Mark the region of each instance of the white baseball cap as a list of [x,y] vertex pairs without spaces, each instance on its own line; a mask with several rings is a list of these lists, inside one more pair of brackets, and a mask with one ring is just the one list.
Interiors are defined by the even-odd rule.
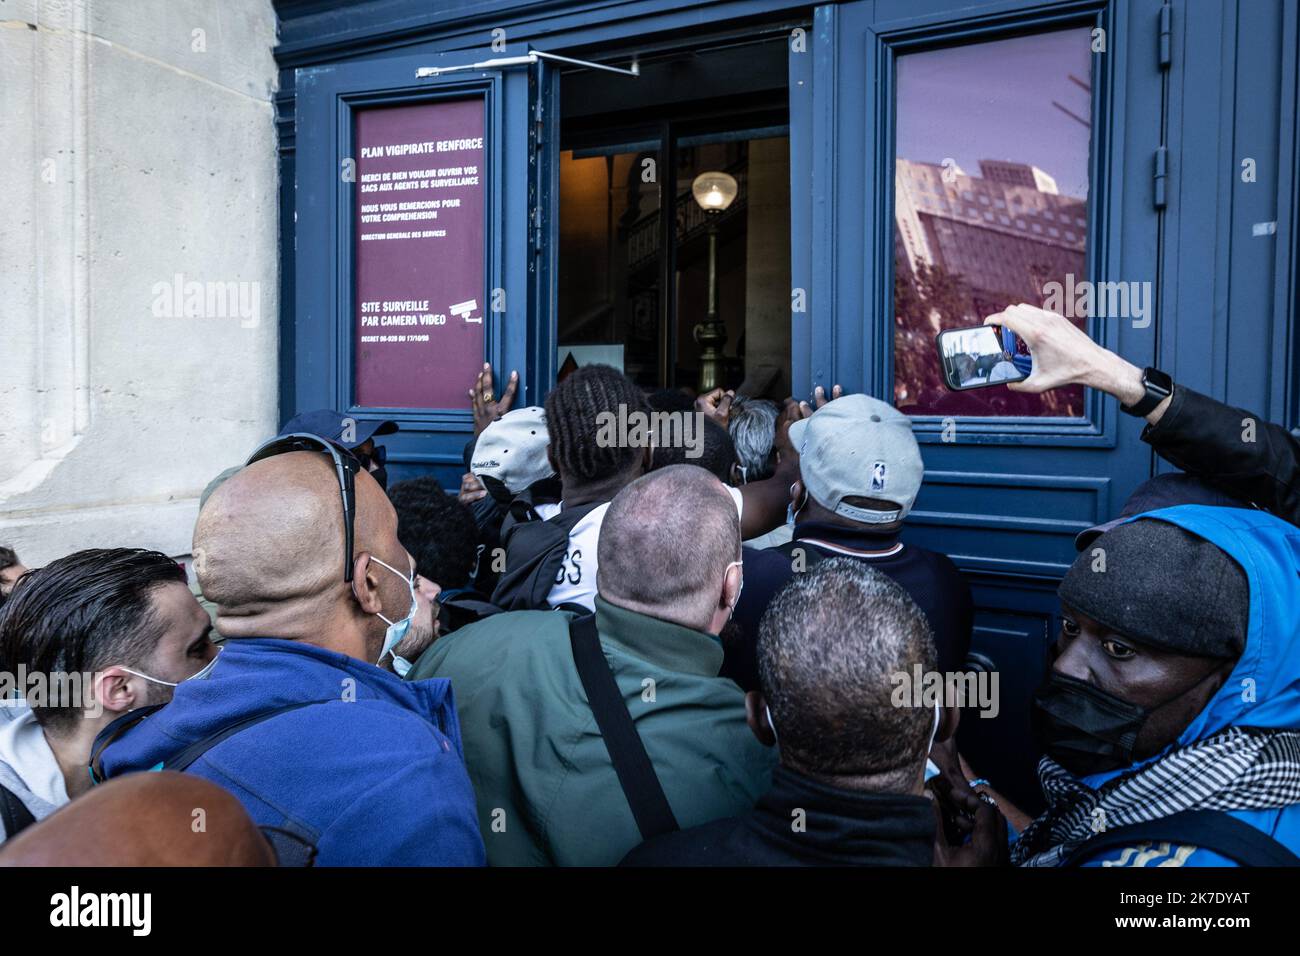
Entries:
[[[903,519],[911,510],[924,476],[924,464],[909,418],[891,405],[863,394],[852,394],[830,401],[808,418],[792,423],[789,432],[791,442],[800,455],[801,480],[811,497],[827,510],[853,521],[868,524],[888,524]],[[843,502],[854,495],[895,503],[898,509],[882,510],[866,509]]]
[[547,457],[548,437],[544,409],[536,405],[512,410],[488,425],[478,438],[471,459],[471,472],[481,478],[486,476],[501,482],[511,495],[519,494],[535,482],[555,473]]

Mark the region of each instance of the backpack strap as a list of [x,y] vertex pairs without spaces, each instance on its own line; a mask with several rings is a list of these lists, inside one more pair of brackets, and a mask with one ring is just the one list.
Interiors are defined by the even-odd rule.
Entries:
[[1188,810],[1159,819],[1108,830],[1088,840],[1070,854],[1061,865],[1067,867],[1078,866],[1105,850],[1132,846],[1136,843],[1153,842],[1175,843],[1212,851],[1245,867],[1259,867],[1300,866],[1300,858],[1276,839],[1225,811],[1207,810]]
[[546,520],[549,524],[562,528],[567,538],[575,526],[588,514],[603,505],[608,505],[610,501],[601,501],[591,502],[581,505],[562,509],[559,513]]
[[[328,703],[338,698],[302,701],[284,705],[254,714],[228,725],[197,741],[151,769],[183,772],[210,749],[241,732],[280,715],[317,704]],[[279,867],[313,867],[317,851],[316,845],[302,835],[281,827],[262,826],[258,828],[271,846]],[[93,779],[99,783],[105,779],[98,765],[99,754],[124,731],[134,725],[164,704],[147,709],[148,713],[124,715],[135,719],[128,721],[120,718],[106,728],[117,730],[112,734],[100,733],[91,765]]]
[[157,704],[143,707],[127,712],[114,720],[101,730],[93,742],[88,768],[92,783],[96,785],[105,781],[100,764],[103,751],[124,733],[152,714],[161,709],[166,704]]
[[443,634],[447,634],[469,623],[473,623],[498,613],[502,613],[503,609],[493,604],[481,593],[471,588],[462,588],[449,591],[445,590],[438,594],[435,605],[435,616]]
[[[491,603],[504,610],[549,609],[548,597],[562,566],[572,530],[586,515],[607,502],[594,502],[566,509],[545,520],[536,519],[513,522],[508,518],[503,524],[501,538],[506,551],[506,566],[491,597]],[[512,508],[520,505],[522,499],[517,499]]]
[[0,783],[0,820],[3,824],[5,840],[13,837],[36,822],[34,817],[22,801],[6,786]]
[[502,503],[504,512],[500,529],[500,539],[503,543],[511,529],[518,524],[542,520],[536,509],[539,505],[561,503],[558,495],[553,496],[542,489],[531,486],[512,498]]
[[317,850],[316,845],[303,836],[284,828],[268,826],[260,826],[259,830],[270,845],[276,858],[276,865],[280,867],[292,867],[297,868],[314,866]]
[[280,706],[242,719],[226,726],[190,745],[166,760],[155,769],[183,772],[207,751],[231,737],[256,725],[282,714],[318,704],[329,703],[338,698],[320,700],[302,701]]
[[569,627],[572,650],[577,670],[621,787],[628,802],[641,835],[644,840],[680,829],[601,647],[593,614],[570,619]]
[[[321,700],[302,701],[289,704],[251,715],[224,727],[190,745],[151,769],[183,771],[208,750],[230,737],[257,724],[281,714],[319,703],[327,703],[338,698]],[[142,720],[166,705],[153,705],[129,712],[111,723],[97,736],[93,746],[89,769],[92,780],[96,784],[104,782],[108,777],[102,772],[101,761],[103,751],[123,734]]]

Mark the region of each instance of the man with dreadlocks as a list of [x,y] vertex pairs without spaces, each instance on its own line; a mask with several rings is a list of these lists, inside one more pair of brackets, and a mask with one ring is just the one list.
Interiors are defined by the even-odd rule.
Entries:
[[1143,514],[1106,532],[1078,557],[1060,587],[1063,623],[1049,677],[1034,699],[1035,730],[1044,753],[1038,772],[1049,809],[1025,828],[1012,848],[1012,862],[1027,866],[1207,866],[1300,865],[1300,681],[1300,578],[1300,529],[1261,511],[1183,504]]
[[[606,365],[587,365],[568,375],[546,398],[545,409],[549,459],[562,484],[559,499],[542,499],[531,489],[514,500],[500,530],[505,553],[504,571],[492,597],[493,603],[507,610],[562,608],[592,612],[596,590],[597,546],[601,525],[614,495],[653,467],[653,447],[603,440],[601,424],[604,419],[649,419],[651,408],[640,388],[624,374]],[[797,457],[781,429],[777,441],[784,441],[777,476],[730,491],[746,538],[770,532],[784,520],[789,485],[798,478]],[[795,405],[794,418],[804,414]]]

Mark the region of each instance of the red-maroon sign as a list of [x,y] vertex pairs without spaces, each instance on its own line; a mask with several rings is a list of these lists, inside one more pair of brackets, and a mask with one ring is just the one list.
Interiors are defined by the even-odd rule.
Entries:
[[465,392],[484,359],[485,232],[484,100],[476,98],[361,110],[355,114],[356,171],[355,304],[355,400],[358,405],[409,408],[463,408]]

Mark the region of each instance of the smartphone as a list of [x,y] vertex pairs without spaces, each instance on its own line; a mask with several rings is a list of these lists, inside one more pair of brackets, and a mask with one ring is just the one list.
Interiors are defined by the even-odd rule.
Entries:
[[1032,370],[1032,359],[1024,341],[1008,328],[995,325],[982,325],[972,327],[944,330],[935,338],[945,385],[951,390],[967,390],[1005,384],[1028,378]]

